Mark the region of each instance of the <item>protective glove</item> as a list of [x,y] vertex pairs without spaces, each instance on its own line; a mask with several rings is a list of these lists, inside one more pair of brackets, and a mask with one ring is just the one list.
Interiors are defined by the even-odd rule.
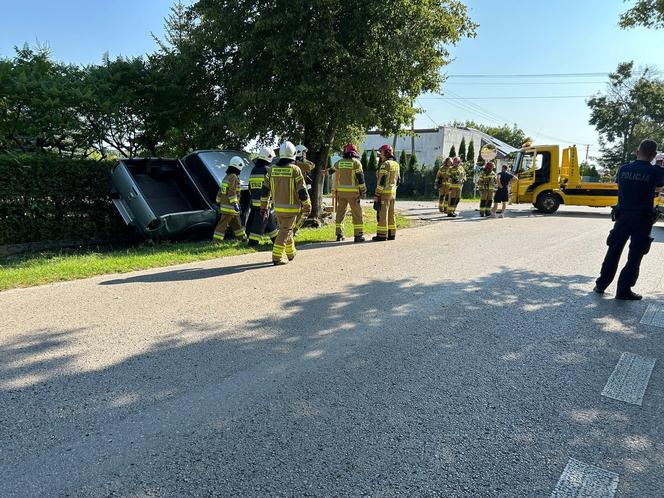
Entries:
[[264,222],[268,219],[268,210],[266,209],[261,209],[260,212],[261,217]]
[[240,211],[240,206],[237,204],[234,205],[234,210],[239,213]]

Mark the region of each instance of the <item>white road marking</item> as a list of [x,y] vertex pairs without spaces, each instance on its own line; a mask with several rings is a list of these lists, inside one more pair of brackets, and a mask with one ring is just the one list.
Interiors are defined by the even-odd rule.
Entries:
[[624,352],[621,356],[619,361],[607,382],[602,392],[603,396],[636,405],[641,405],[653,369],[656,361],[654,358],[644,357],[632,353]]
[[640,322],[642,324],[660,327],[664,328],[664,306],[659,304],[650,303],[647,308]]
[[587,464],[574,459],[570,458],[554,490],[551,495],[551,498],[612,498],[616,493],[619,481],[619,475],[592,465]]

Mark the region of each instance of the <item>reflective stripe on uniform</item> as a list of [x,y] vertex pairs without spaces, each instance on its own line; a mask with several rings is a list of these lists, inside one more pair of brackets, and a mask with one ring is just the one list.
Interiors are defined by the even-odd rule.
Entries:
[[214,232],[213,237],[213,238],[217,240],[222,240],[223,242],[225,235],[223,234],[221,234],[217,232]]

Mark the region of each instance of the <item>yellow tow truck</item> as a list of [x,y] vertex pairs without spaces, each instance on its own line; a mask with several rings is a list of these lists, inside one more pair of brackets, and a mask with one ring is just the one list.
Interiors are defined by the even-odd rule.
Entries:
[[517,152],[512,168],[515,178],[512,184],[511,202],[515,204],[531,203],[541,212],[549,214],[556,212],[561,204],[579,206],[604,207],[616,205],[618,201],[618,187],[616,183],[582,182],[580,173],[576,145],[560,150],[559,145],[532,145],[523,148]]

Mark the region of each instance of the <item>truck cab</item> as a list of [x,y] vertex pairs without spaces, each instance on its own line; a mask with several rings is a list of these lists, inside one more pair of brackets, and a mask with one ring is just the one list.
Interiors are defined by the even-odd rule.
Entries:
[[511,172],[516,176],[512,186],[511,202],[519,204],[524,203],[533,204],[539,211],[548,214],[556,212],[561,204],[598,207],[612,206],[617,203],[617,187],[616,183],[582,182],[579,166],[576,146],[561,149],[558,145],[526,146],[516,153]]

